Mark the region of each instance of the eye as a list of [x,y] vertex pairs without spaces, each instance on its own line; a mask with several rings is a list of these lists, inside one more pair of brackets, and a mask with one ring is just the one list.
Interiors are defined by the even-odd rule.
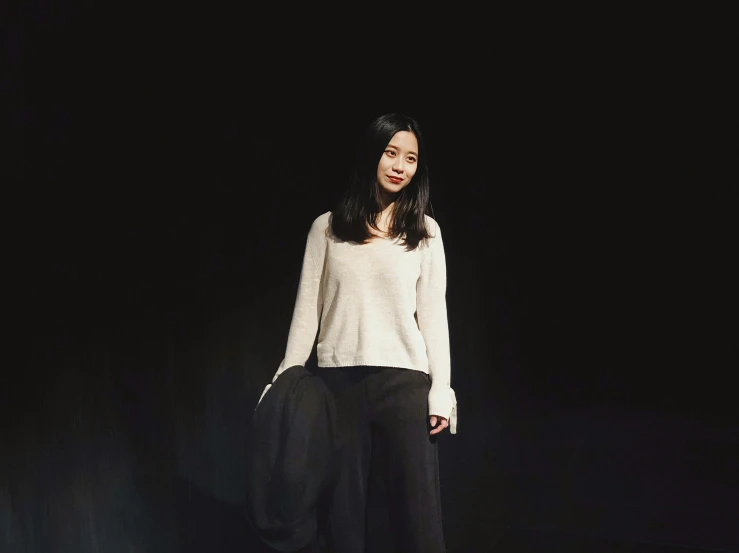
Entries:
[[409,156],[408,161],[412,163],[415,163],[417,161],[415,157],[413,156]]
[[386,150],[385,153],[391,157],[395,155],[395,151],[391,150]]

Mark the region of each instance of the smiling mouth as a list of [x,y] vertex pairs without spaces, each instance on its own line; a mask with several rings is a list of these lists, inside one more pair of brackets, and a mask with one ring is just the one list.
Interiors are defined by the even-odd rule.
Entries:
[[397,184],[402,182],[403,179],[401,178],[392,177],[388,177],[390,181]]

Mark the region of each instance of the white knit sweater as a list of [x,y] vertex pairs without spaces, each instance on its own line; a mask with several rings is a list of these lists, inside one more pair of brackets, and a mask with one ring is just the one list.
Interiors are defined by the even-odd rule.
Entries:
[[[296,300],[284,358],[278,368],[272,382],[286,369],[295,365],[305,365],[311,353],[318,330],[317,359],[318,367],[373,366],[395,367],[421,371],[430,375],[432,383],[428,398],[429,414],[449,419],[451,433],[456,433],[456,396],[450,385],[450,353],[446,298],[446,262],[440,227],[433,218],[426,216],[427,227],[432,237],[427,243],[422,242],[416,250],[407,253],[401,239],[377,238],[365,245],[342,242],[333,236],[329,227],[329,211],[315,218],[308,234]],[[268,384],[262,395],[270,388]]]

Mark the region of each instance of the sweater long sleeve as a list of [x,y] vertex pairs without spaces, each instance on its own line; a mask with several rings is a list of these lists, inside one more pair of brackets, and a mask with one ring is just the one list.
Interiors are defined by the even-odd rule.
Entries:
[[428,370],[432,383],[428,398],[429,414],[442,416],[450,420],[451,433],[456,433],[456,397],[450,385],[451,371],[450,345],[446,297],[447,278],[445,253],[441,230],[438,224],[434,222],[433,237],[428,248],[423,252],[421,263],[421,271],[417,284],[417,318],[419,327],[424,339],[428,363]]
[[[272,383],[288,368],[297,365],[305,366],[313,347],[320,322],[323,304],[323,296],[321,282],[324,268],[326,247],[325,227],[319,217],[313,223],[309,231],[304,252],[296,300],[293,311],[285,355],[273,378]],[[270,387],[271,383],[264,388],[260,401]]]

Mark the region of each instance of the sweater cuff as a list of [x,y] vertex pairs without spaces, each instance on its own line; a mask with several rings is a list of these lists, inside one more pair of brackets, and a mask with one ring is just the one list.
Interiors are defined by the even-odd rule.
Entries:
[[270,384],[267,384],[265,388],[260,397],[256,407],[255,408],[255,412],[256,410],[256,409],[259,405],[260,404],[262,399],[265,395],[271,386],[271,382]]
[[434,415],[446,418],[449,422],[450,434],[456,434],[457,424],[457,403],[455,391],[450,387],[436,389],[432,386],[428,398],[429,415]]

